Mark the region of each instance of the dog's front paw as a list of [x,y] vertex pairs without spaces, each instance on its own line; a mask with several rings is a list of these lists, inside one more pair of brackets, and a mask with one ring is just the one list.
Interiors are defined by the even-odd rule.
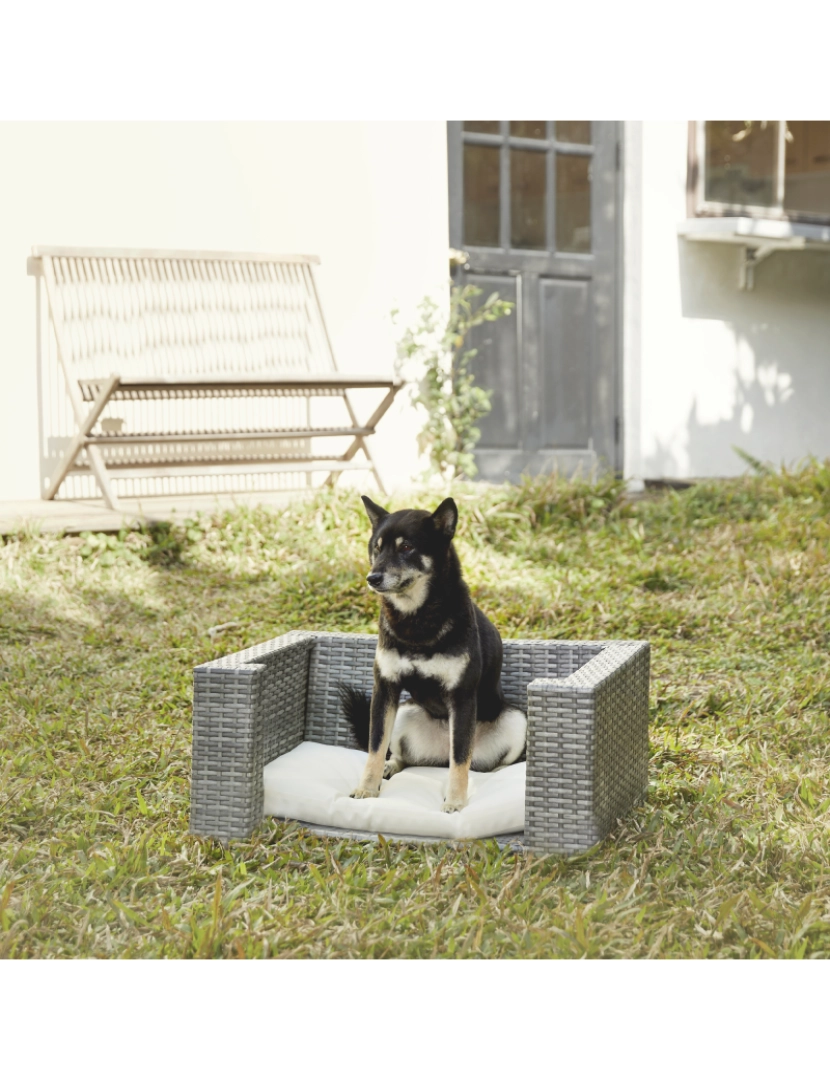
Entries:
[[373,798],[377,798],[380,793],[379,789],[373,790],[359,787],[351,793],[351,797],[356,799]]
[[447,813],[453,813],[461,811],[466,804],[466,800],[462,802],[450,802],[449,800],[444,802],[442,808],[442,812]]

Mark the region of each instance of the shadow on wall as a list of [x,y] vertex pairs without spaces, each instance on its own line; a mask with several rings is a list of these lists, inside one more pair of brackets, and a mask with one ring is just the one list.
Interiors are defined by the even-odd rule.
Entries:
[[[723,357],[732,372],[731,404],[725,401],[720,411],[727,416],[707,423],[697,395],[687,417],[688,451],[687,476],[735,475],[745,471],[745,464],[732,449],[733,445],[766,462],[792,464],[812,454],[822,459],[830,453],[830,253],[818,252],[774,253],[757,268],[752,292],[738,289],[739,266],[744,253],[739,247],[678,240],[682,317],[686,319],[720,320],[734,337],[733,353]],[[645,460],[646,476],[679,476],[679,464],[671,448],[658,442],[655,452]]]

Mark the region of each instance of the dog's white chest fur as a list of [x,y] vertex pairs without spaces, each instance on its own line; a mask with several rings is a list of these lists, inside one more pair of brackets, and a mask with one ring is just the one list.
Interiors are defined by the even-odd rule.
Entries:
[[404,676],[415,674],[425,678],[433,678],[440,682],[445,689],[450,690],[457,686],[461,680],[469,662],[469,657],[466,653],[455,656],[448,656],[437,654],[429,658],[410,657],[401,655],[397,650],[378,647],[376,651],[376,661],[381,675],[385,680],[395,682]]

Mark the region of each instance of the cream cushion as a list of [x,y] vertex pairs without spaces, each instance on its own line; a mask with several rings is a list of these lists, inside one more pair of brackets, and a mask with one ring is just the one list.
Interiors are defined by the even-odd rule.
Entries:
[[525,762],[503,767],[488,773],[470,772],[468,805],[458,813],[446,814],[441,810],[448,780],[448,768],[410,767],[383,782],[379,798],[358,800],[349,797],[360,781],[367,754],[358,750],[305,741],[264,767],[264,814],[337,829],[383,834],[448,839],[468,839],[489,837],[520,831],[524,829]]

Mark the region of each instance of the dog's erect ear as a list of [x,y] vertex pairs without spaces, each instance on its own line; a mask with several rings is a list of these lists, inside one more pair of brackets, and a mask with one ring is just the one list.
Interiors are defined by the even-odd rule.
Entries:
[[448,539],[452,539],[455,533],[458,519],[458,510],[453,498],[446,498],[433,513],[431,518],[437,530]]
[[376,504],[372,500],[365,496],[360,496],[363,502],[367,513],[371,522],[373,530],[377,527],[380,522],[389,516],[389,512]]

